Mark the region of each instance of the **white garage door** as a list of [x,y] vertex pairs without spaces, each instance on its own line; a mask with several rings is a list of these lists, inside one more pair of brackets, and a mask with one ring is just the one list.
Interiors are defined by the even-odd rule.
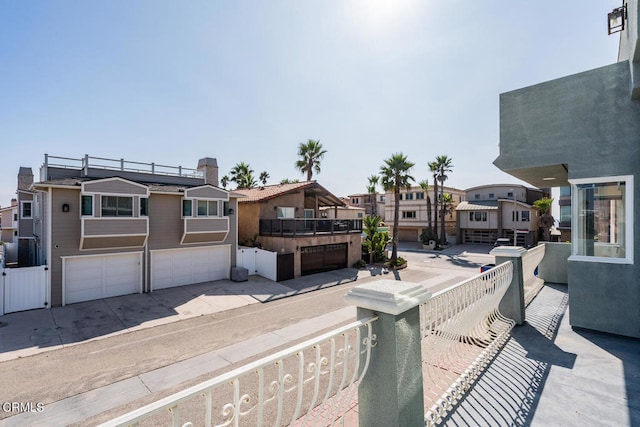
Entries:
[[63,259],[64,283],[64,303],[67,304],[134,293],[142,292],[142,252],[126,253],[92,256],[67,257]]
[[185,285],[229,278],[230,270],[230,245],[221,246],[192,248],[186,249],[156,250],[151,252],[151,289],[155,290]]

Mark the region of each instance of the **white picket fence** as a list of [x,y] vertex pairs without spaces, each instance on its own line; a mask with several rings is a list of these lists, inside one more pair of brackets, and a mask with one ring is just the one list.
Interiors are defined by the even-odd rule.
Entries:
[[249,275],[259,275],[273,281],[277,281],[277,252],[272,252],[257,248],[251,247],[239,247],[237,251],[236,266],[247,268]]

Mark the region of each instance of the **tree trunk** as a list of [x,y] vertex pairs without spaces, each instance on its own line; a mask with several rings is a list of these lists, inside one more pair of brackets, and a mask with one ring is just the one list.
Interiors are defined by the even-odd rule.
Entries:
[[428,222],[428,226],[431,232],[433,229],[432,215],[431,208],[431,200],[429,195],[427,193],[427,210]]
[[[398,235],[399,213],[399,199],[400,189],[398,185],[396,184],[394,190],[394,221],[392,237],[392,248],[391,265],[395,265],[397,258]],[[399,181],[399,177],[396,177],[396,183]]]
[[438,189],[437,178],[434,178],[434,217],[435,215],[434,222],[434,233],[437,239],[438,237]]

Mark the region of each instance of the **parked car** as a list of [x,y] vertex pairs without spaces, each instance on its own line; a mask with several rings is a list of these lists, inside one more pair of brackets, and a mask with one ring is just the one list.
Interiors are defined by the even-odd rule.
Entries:
[[495,241],[494,246],[494,247],[503,246],[510,246],[511,244],[511,239],[509,238],[499,238]]
[[489,270],[494,267],[495,267],[495,264],[491,263],[489,264],[485,264],[480,267],[480,272],[482,273]]

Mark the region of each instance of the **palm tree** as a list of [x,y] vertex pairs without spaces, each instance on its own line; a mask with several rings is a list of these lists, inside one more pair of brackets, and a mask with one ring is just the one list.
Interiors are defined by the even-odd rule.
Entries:
[[555,220],[551,214],[553,199],[554,198],[544,197],[543,198],[535,201],[532,205],[539,211],[540,215],[538,218],[538,225],[543,231],[543,236],[545,241],[550,241],[550,228],[555,224]]
[[267,180],[271,177],[270,176],[268,172],[264,171],[260,173],[259,179],[263,186],[266,185]]
[[298,183],[299,181],[299,179],[293,179],[285,178],[280,181],[280,184],[287,184]]
[[[437,181],[439,181],[444,190],[444,182],[448,179],[447,172],[451,172],[453,167],[452,163],[452,159],[445,155],[441,155],[436,157],[435,164],[436,162],[437,176]],[[441,236],[440,240],[442,245],[446,243],[446,238],[445,221],[444,210],[443,208],[441,218],[441,231],[440,229]]]
[[376,188],[379,181],[379,176],[375,175],[371,175],[368,179],[369,184],[367,187],[367,191],[369,195],[369,200],[371,204],[371,216],[376,216],[377,212],[376,192]]
[[434,209],[434,226],[433,230],[437,240],[438,232],[438,201],[439,197],[438,192],[438,166],[436,161],[428,163],[429,170],[433,174],[434,200],[433,198]]
[[306,173],[307,177],[307,181],[311,181],[313,174],[313,172],[320,173],[320,162],[326,152],[318,140],[309,139],[306,143],[300,143],[298,147],[298,154],[300,158],[295,165],[303,174]]
[[395,266],[397,262],[398,230],[399,216],[400,189],[404,188],[409,189],[414,178],[409,173],[415,164],[408,161],[406,156],[401,153],[395,153],[389,159],[385,160],[384,165],[380,168],[383,186],[385,191],[394,191],[394,220],[392,238],[392,250],[391,265]]
[[236,183],[238,189],[247,189],[252,188],[256,186],[256,181],[252,174],[253,174],[254,170],[250,168],[249,164],[246,164],[243,162],[237,164],[231,169],[230,173],[231,177],[230,180]]
[[442,234],[446,237],[446,230],[444,225],[444,221],[446,214],[453,212],[453,198],[452,194],[448,193],[443,193],[441,200],[441,211],[442,225]]
[[221,179],[221,184],[224,189],[226,189],[227,186],[229,181],[229,177],[226,175],[224,175]]
[[428,192],[429,190],[429,185],[427,180],[419,181],[419,185],[424,192],[425,193],[427,210],[428,226],[430,232],[433,228],[432,216],[431,205],[431,199]]

